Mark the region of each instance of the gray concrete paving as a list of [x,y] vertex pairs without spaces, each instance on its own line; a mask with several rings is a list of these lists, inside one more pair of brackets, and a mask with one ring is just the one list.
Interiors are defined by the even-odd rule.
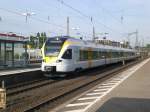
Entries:
[[150,112],[150,61],[147,63],[138,70],[126,80],[117,87],[106,96],[99,102],[93,107],[93,111],[100,112]]

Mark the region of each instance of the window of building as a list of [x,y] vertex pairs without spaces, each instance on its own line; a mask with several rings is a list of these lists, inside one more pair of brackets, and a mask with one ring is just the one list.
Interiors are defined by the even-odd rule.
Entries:
[[62,58],[65,59],[72,59],[72,49],[67,49],[63,55]]

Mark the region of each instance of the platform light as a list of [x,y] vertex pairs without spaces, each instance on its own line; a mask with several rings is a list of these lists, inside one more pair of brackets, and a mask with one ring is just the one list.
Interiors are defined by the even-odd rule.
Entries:
[[77,27],[73,27],[72,30],[79,30],[81,28]]
[[33,12],[26,12],[21,14],[26,17],[26,22],[27,24],[28,17],[33,16],[31,15],[35,15],[35,13]]

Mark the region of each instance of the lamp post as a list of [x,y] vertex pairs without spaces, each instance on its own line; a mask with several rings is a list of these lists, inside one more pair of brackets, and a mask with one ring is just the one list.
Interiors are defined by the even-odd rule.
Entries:
[[35,15],[35,13],[33,12],[26,12],[21,14],[26,17],[25,20],[27,24],[28,17],[33,16],[31,15]]

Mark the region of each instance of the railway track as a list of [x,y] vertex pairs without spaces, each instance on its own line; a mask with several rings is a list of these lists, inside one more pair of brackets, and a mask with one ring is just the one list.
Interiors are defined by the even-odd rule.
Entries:
[[20,93],[25,92],[32,89],[44,86],[45,85],[57,82],[57,81],[52,80],[45,78],[41,79],[38,80],[32,81],[25,83],[16,85],[6,88],[7,92],[7,94],[8,96],[13,95]]
[[54,105],[55,103],[54,104],[55,100],[57,103],[55,104],[58,104],[58,100],[65,97],[66,96],[73,93],[82,89],[85,91],[87,89],[83,89],[89,86],[90,87],[94,86],[97,83],[107,79],[129,67],[137,63],[137,61],[128,64],[124,66],[118,67],[120,66],[116,64],[115,66],[101,67],[100,69],[102,70],[96,70],[96,69],[89,71],[83,72],[77,77],[72,78],[72,77],[65,78],[64,80],[54,80],[56,81],[48,80],[42,81],[38,83],[31,84],[30,87],[26,87],[30,85],[28,85],[24,87],[20,86],[19,85],[17,89],[11,89],[9,88],[7,92],[8,99],[7,100],[8,104],[6,109],[1,111],[7,112],[8,111],[14,112],[31,111],[35,111],[43,109],[43,107],[45,111],[45,106],[48,106],[49,108],[52,107],[47,105],[51,104]]

